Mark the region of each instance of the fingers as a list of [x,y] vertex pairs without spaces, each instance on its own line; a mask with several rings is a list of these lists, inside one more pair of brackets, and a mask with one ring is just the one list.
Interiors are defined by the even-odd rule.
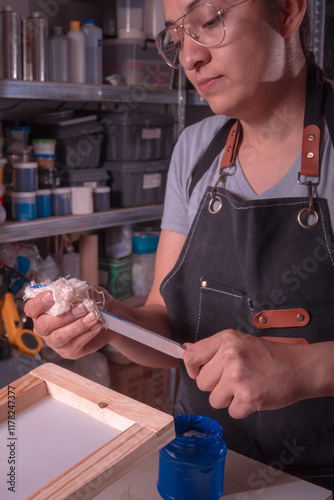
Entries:
[[[97,323],[86,331],[69,339],[69,341],[55,349],[63,358],[70,359],[76,359],[96,351],[105,345],[109,339],[107,332],[102,327],[101,323]],[[54,348],[55,344],[54,339],[49,337],[45,338],[47,344]]]
[[186,368],[188,374],[191,378],[196,379],[200,371],[202,366],[209,362],[215,355],[219,347],[217,338],[214,336],[207,339],[199,341],[195,344],[185,344],[186,350],[184,354],[183,358]]
[[227,408],[229,408],[229,413],[230,411],[231,405],[234,400],[234,396],[233,391],[229,390],[226,386],[221,388],[221,384],[216,384],[218,385],[214,388],[209,397],[209,401],[211,406],[216,409]]
[[[86,308],[81,304],[77,304],[68,311],[60,316],[54,316],[47,313],[54,303],[52,293],[47,291],[39,294],[35,297],[27,301],[25,305],[25,314],[34,320],[34,332],[38,335],[43,338],[46,344],[64,358],[69,359],[77,359],[87,354],[95,352],[108,343],[115,334],[104,328],[95,312],[88,312]],[[105,306],[110,305],[113,299],[106,293],[97,288],[93,290],[95,302]]]
[[54,303],[53,297],[51,292],[44,292],[31,299],[26,302],[24,309],[27,316],[33,319],[35,319],[42,314],[50,309]]
[[102,326],[94,312],[90,312],[79,318],[75,318],[75,316],[70,316],[69,318],[61,317],[51,317],[47,315],[43,315],[35,321],[35,333],[44,338],[49,346],[58,349],[62,347],[66,344],[72,342],[74,338],[81,336],[97,325],[99,325],[102,330]]
[[230,415],[234,418],[243,418],[259,409],[255,391],[250,391],[253,386],[249,377],[249,373],[245,368],[249,354],[249,348],[245,346],[246,338],[244,334],[233,330],[226,330],[206,339],[202,340],[194,344],[186,344],[186,350],[183,357],[188,375],[195,380],[198,387],[201,391],[210,392],[209,401],[214,409],[229,408]]
[[26,303],[25,308],[26,314],[34,320],[34,330],[36,334],[43,338],[47,345],[59,353],[63,357],[71,359],[76,359],[86,353],[92,352],[101,347],[107,343],[110,333],[106,333],[99,335],[103,328],[95,312],[88,312],[86,308],[81,304],[76,305],[72,309],[60,316],[53,316],[46,313],[54,303],[51,292],[45,292],[40,294]]

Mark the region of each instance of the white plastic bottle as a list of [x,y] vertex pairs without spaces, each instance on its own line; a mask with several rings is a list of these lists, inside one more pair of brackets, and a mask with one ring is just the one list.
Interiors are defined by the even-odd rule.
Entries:
[[85,73],[85,35],[81,32],[80,27],[80,21],[70,21],[70,29],[67,34],[70,40],[71,44],[71,50],[70,48],[71,56],[71,82],[76,83],[85,83],[86,78]]
[[102,40],[103,34],[102,29],[96,26],[93,19],[86,19],[81,29],[85,36],[85,45],[86,83],[91,83],[102,84]]
[[69,37],[64,35],[62,26],[55,26],[50,28],[50,34],[48,38],[49,70],[48,76],[50,81],[59,82],[67,82],[71,81],[70,43],[71,44]]

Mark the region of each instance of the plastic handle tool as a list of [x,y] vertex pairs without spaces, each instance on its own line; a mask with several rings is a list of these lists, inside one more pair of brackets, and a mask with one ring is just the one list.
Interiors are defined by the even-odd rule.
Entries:
[[103,318],[108,329],[112,330],[131,339],[146,345],[152,348],[162,352],[175,358],[182,359],[186,348],[180,344],[174,341],[136,325],[104,311],[99,310],[99,311]]

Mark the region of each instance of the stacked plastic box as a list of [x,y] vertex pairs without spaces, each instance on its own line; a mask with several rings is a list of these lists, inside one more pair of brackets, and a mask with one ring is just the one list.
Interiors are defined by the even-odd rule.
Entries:
[[110,173],[111,191],[111,205],[118,207],[132,207],[150,204],[162,203],[164,199],[168,169],[173,146],[173,136],[174,120],[172,116],[159,113],[141,113],[137,112],[127,113],[117,113],[105,112],[100,114],[100,123],[105,136],[105,140],[102,153],[104,160],[103,167]]
[[140,40],[132,39],[120,39],[105,39],[103,42],[103,74],[105,78],[115,75],[119,75],[122,79],[122,83],[127,86],[134,86],[147,91],[158,88],[170,88],[173,71],[166,65],[156,49],[155,43],[147,41],[143,44]]
[[77,113],[72,110],[52,113],[38,116],[36,122],[33,126],[33,133],[34,137],[51,137],[57,140],[56,152],[57,158],[57,167],[66,170],[89,168],[95,168],[100,166],[103,137],[103,133],[96,114],[86,113],[88,114]]

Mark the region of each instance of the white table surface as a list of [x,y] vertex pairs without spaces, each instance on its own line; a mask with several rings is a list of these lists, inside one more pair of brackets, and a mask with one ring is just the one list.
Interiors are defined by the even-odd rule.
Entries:
[[[228,450],[225,465],[224,493],[221,500],[329,500],[333,498],[331,492],[307,482],[294,477]],[[96,500],[161,500],[156,485],[158,476],[159,456],[156,452],[148,459],[95,497]]]

